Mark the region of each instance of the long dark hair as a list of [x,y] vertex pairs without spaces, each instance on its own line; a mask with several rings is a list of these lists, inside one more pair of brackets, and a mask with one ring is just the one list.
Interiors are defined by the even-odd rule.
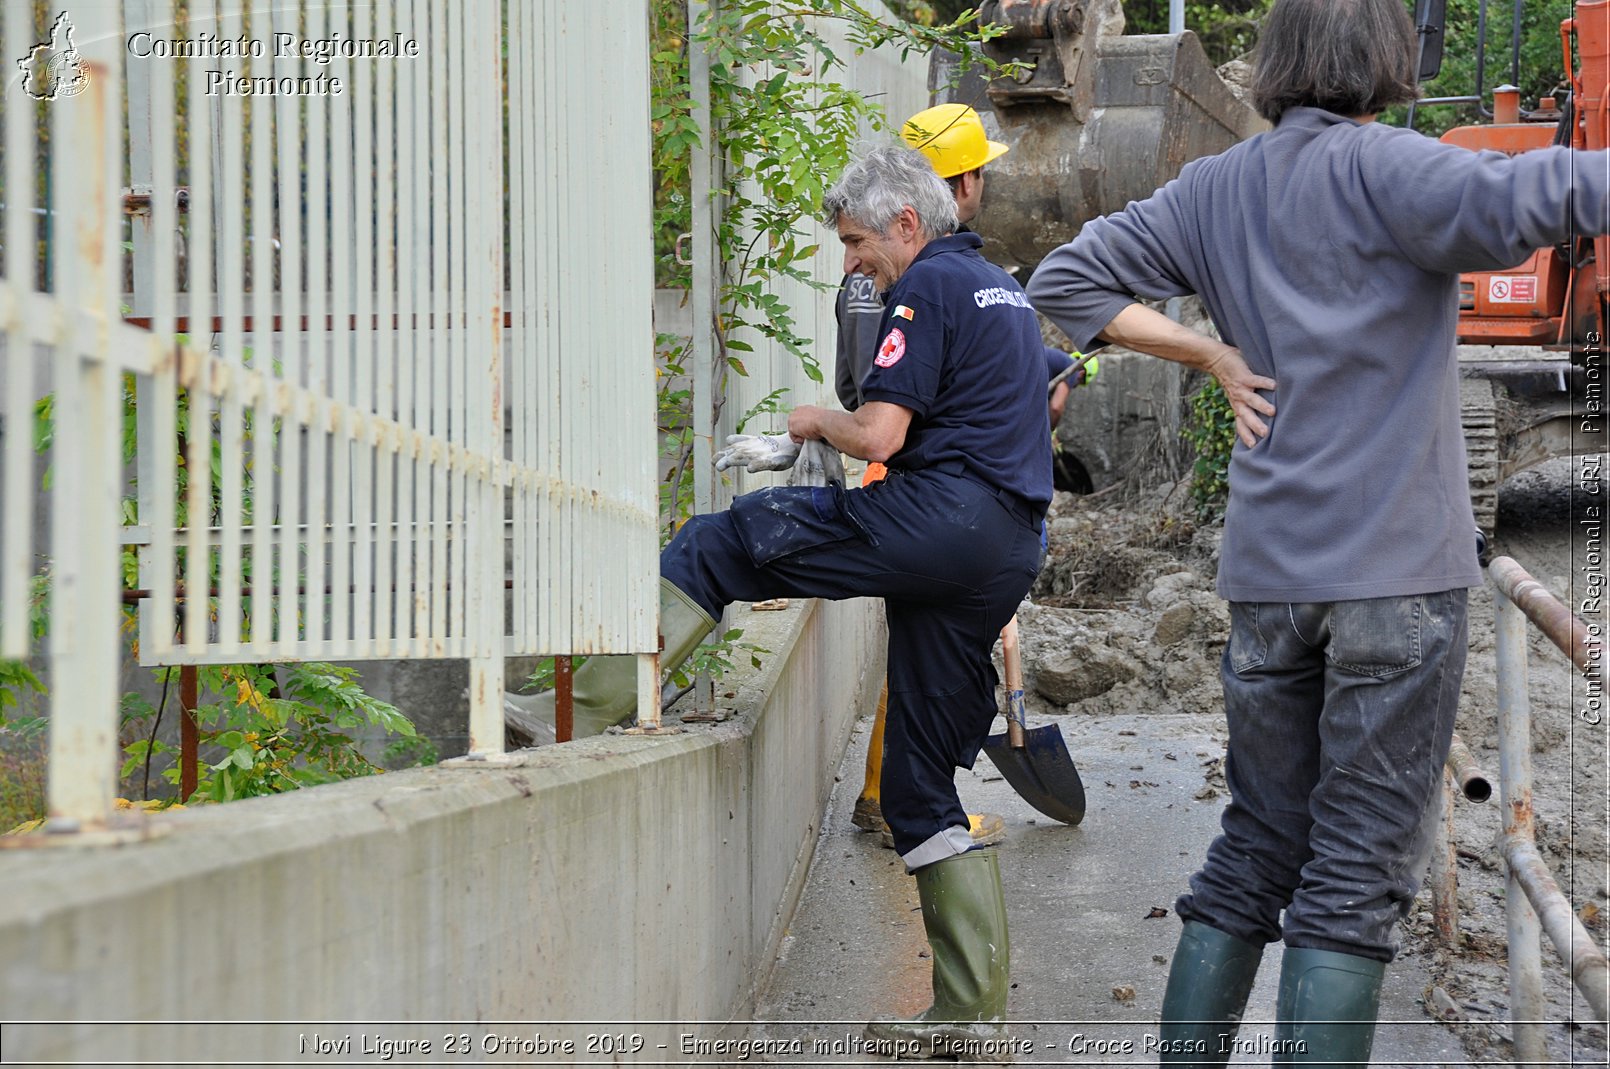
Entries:
[[1273,123],[1291,107],[1313,107],[1347,116],[1374,114],[1392,105],[1410,102],[1417,97],[1415,73],[1416,35],[1403,0],[1278,0],[1261,27],[1252,87],[1253,102],[1258,112]]

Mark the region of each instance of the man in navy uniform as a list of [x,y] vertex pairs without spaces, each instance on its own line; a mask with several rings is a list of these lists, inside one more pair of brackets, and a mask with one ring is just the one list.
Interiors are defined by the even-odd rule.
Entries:
[[[784,597],[884,597],[889,627],[889,701],[882,809],[901,857],[916,877],[932,951],[934,1006],[913,1021],[874,1021],[867,1032],[876,1042],[915,1041],[929,1054],[986,1058],[999,1050],[1009,984],[1006,916],[995,850],[976,847],[954,785],[955,769],[972,766],[996,713],[992,646],[1039,571],[1041,523],[1051,497],[1044,352],[1035,315],[1017,282],[979,256],[980,238],[958,230],[956,198],[921,154],[890,145],[856,159],[824,199],[824,216],[844,242],[846,274],[870,276],[886,299],[873,366],[861,384],[862,402],[853,413],[804,404],[789,413],[787,435],[733,437],[716,464],[759,471],[787,468],[806,440],[821,440],[851,456],[888,465],[889,477],[868,487],[773,487],[740,496],[727,511],[692,517],[661,554],[663,632],[667,663],[685,657],[729,602]],[[576,695],[613,693],[628,711],[636,678],[630,658],[593,658],[576,674]]]

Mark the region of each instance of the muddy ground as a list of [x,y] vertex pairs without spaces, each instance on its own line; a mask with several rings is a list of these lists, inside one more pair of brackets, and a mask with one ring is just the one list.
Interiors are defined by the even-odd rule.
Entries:
[[[1050,555],[1021,619],[1030,713],[1100,717],[1143,711],[1186,715],[1223,738],[1223,708],[1217,669],[1229,626],[1226,609],[1213,592],[1220,528],[1197,522],[1184,487],[1057,497],[1050,521]],[[1503,866],[1495,841],[1501,825],[1492,593],[1485,587],[1471,593],[1471,647],[1456,727],[1492,780],[1495,796],[1484,805],[1458,799],[1453,813],[1459,899],[1458,946],[1447,947],[1437,938],[1428,891],[1424,891],[1403,931],[1404,954],[1422,959],[1435,979],[1421,1001],[1427,1017],[1446,1020],[1473,1061],[1510,1060]],[[1539,844],[1555,878],[1602,947],[1610,881],[1606,858],[1606,726],[1589,724],[1580,716],[1588,691],[1563,656],[1534,629],[1530,639],[1534,782]],[[1576,486],[1579,461],[1558,460],[1509,480],[1501,491],[1496,551],[1513,557],[1562,600],[1580,600],[1588,583],[1589,550],[1583,519],[1605,503]],[[1606,1061],[1606,1029],[1571,986],[1565,969],[1545,936],[1544,959],[1551,1057],[1574,1063]],[[1199,798],[1212,798],[1225,789],[1219,760],[1204,761]]]

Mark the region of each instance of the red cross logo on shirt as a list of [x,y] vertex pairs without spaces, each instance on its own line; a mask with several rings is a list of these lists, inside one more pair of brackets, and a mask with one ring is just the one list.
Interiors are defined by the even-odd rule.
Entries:
[[895,364],[904,356],[906,349],[906,341],[905,336],[900,328],[893,328],[884,339],[875,358],[875,364],[880,367],[886,368]]

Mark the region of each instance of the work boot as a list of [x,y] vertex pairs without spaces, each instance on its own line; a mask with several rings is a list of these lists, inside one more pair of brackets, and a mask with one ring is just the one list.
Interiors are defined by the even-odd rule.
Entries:
[[933,1005],[913,1020],[883,1018],[867,1024],[865,1034],[874,1051],[909,1058],[957,1057],[965,1061],[1010,1061],[1010,1044],[1004,1026],[1009,980],[1009,945],[1006,910],[995,850],[973,850],[924,867],[915,873],[926,933],[931,946]]
[[1288,947],[1284,952],[1277,999],[1275,1046],[1271,1065],[1367,1066],[1370,1058],[1385,964],[1372,959],[1324,950]]
[[1240,940],[1197,921],[1186,921],[1173,956],[1162,1007],[1159,1037],[1159,1063],[1189,1066],[1199,1069],[1225,1067],[1263,953],[1262,946]]
[[[881,814],[881,773],[888,695],[888,687],[886,679],[881,688],[866,756],[863,789],[856,802],[851,819],[853,825],[863,830],[888,835],[888,827]],[[892,839],[888,845],[892,847]]]
[[[575,672],[573,678],[573,737],[577,739],[594,736],[635,716],[637,709],[637,658],[633,655],[593,655]],[[715,624],[702,608],[671,583],[662,579],[660,583],[660,631],[664,646],[661,657],[661,671],[670,671],[685,661]],[[555,722],[554,691],[537,696],[540,703],[531,714],[549,725]]]

